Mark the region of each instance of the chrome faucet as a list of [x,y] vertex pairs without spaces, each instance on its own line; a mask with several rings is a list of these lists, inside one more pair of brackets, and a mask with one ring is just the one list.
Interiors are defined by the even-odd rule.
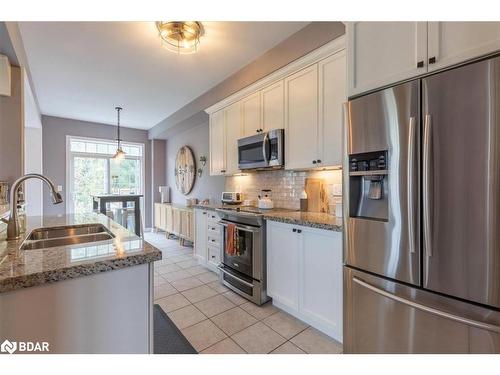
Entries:
[[2,219],[3,221],[7,223],[7,240],[18,240],[21,236],[18,217],[17,206],[17,192],[21,183],[28,179],[35,178],[39,179],[43,181],[48,185],[51,190],[52,198],[54,204],[58,204],[63,202],[62,196],[58,193],[56,188],[52,181],[46,177],[40,174],[31,173],[33,174],[27,174],[19,178],[14,182],[10,191],[10,216],[8,220]]

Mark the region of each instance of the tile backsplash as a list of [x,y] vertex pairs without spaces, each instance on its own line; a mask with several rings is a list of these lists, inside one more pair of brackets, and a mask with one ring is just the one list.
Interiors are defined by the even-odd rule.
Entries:
[[305,185],[306,178],[317,178],[322,179],[326,182],[330,210],[331,214],[335,212],[334,204],[341,202],[342,170],[314,171],[291,171],[279,170],[277,171],[264,171],[252,172],[241,175],[227,177],[225,187],[226,191],[234,191],[243,193],[243,198],[257,201],[262,189],[271,189],[272,193],[271,197],[274,202],[275,207],[290,209],[300,209],[300,197]]

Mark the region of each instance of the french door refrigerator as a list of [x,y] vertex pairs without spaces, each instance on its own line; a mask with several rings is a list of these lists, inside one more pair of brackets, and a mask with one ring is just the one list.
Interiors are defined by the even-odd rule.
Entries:
[[500,58],[491,58],[422,78],[351,100],[345,106],[345,118],[344,211],[345,230],[344,241],[344,352],[352,353],[500,353]]

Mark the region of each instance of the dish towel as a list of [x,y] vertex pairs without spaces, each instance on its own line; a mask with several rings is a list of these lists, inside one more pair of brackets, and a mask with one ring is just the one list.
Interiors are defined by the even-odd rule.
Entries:
[[234,256],[236,253],[236,241],[237,229],[235,224],[227,224],[227,233],[226,237],[225,250],[226,254],[230,256]]

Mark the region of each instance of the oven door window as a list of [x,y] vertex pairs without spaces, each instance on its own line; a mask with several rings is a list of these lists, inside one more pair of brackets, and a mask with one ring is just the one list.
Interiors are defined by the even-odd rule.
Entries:
[[252,270],[253,247],[254,243],[253,232],[242,229],[236,229],[236,234],[234,239],[235,243],[236,253],[232,256],[226,253],[227,233],[227,228],[224,226],[224,264],[229,267],[250,277],[253,277]]

